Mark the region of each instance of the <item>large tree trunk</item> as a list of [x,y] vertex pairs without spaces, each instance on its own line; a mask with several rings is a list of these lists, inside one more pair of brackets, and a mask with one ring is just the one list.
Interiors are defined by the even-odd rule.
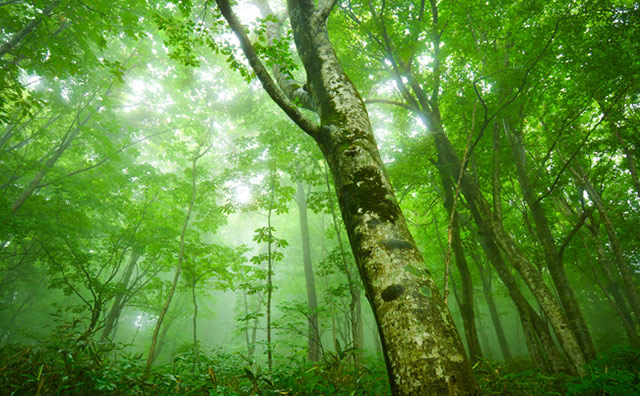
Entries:
[[258,58],[249,40],[226,0],[217,0],[222,13],[240,39],[243,51],[268,93],[299,126],[314,138],[326,158],[333,177],[342,214],[357,265],[380,332],[393,395],[470,395],[476,393],[476,384],[462,344],[448,309],[428,271],[407,226],[384,168],[373,135],[368,115],[361,97],[342,69],[328,36],[326,20],[335,2],[322,2],[319,10],[311,0],[288,1],[289,15],[297,49],[306,71],[307,83],[322,124],[317,126],[303,116],[279,90]]
[[380,158],[364,104],[357,91],[342,69],[329,40],[326,28],[326,20],[306,1],[289,1],[289,14],[297,48],[306,70],[309,87],[322,123],[321,131],[314,137],[326,158],[333,177],[343,218],[351,244],[381,335],[393,395],[474,394],[475,383],[460,340],[449,312],[418,251],[401,212]]
[[308,360],[312,362],[317,362],[320,358],[320,350],[319,329],[317,313],[317,299],[310,249],[310,240],[307,217],[307,203],[303,185],[298,180],[297,185],[297,197],[296,201],[299,209],[299,216],[302,244],[304,270],[306,283],[307,297],[309,313],[308,320]]

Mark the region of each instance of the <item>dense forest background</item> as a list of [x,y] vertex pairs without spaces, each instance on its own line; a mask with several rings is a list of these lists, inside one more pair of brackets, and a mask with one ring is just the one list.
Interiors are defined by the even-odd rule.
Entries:
[[[392,341],[379,338],[380,319],[369,306],[374,294],[360,276],[366,272],[343,219],[346,203],[337,199],[332,172],[316,142],[285,115],[264,90],[221,8],[228,2],[154,1],[0,0],[0,394],[13,394],[370,395],[390,394],[384,355]],[[363,98],[394,196],[356,197],[374,207],[384,200],[398,201],[425,265],[407,272],[429,274],[451,313],[475,380],[483,395],[640,395],[640,175],[640,5],[629,0],[529,1],[318,1],[340,64]],[[313,108],[308,81],[311,71],[301,66],[285,4],[256,0],[233,4],[252,46],[280,91],[310,120],[326,123]],[[378,298],[394,301],[405,288],[390,286]],[[403,249],[406,242],[389,239],[387,249]],[[315,2],[289,0],[289,6],[313,6]],[[359,148],[345,144],[346,154]]]

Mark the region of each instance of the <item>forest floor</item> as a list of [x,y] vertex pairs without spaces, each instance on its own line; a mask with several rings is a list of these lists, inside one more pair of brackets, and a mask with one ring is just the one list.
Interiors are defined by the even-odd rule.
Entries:
[[[13,345],[0,349],[0,395],[111,395],[115,396],[144,395],[218,396],[271,395],[389,395],[389,388],[382,358],[362,357],[360,366],[355,367],[353,351],[327,352],[321,362],[314,364],[305,363],[303,359],[276,360],[270,372],[265,365],[258,365],[239,354],[216,351],[204,352],[187,345],[180,349],[171,362],[155,365],[149,375],[145,376],[142,354],[134,355],[122,353],[121,347],[111,343],[88,341],[72,337],[56,339],[28,347]],[[510,362],[482,360],[473,366],[482,395],[545,396],[559,395],[578,396],[627,396],[640,395],[640,351],[616,346],[588,365],[585,377],[577,378],[562,374],[548,374],[532,368],[531,361],[519,360]]]

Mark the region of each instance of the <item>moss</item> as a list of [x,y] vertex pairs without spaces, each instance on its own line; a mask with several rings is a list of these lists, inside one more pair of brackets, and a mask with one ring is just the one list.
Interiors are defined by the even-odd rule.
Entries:
[[360,215],[366,212],[370,212],[376,214],[381,221],[394,221],[398,216],[398,207],[393,200],[389,199],[388,192],[383,183],[380,173],[376,167],[371,166],[364,167],[354,172],[353,181],[354,182],[344,185],[342,199],[344,204],[348,209],[348,213],[352,213]]
[[419,289],[419,293],[426,297],[431,298],[432,296],[432,292],[430,288],[426,286],[421,286]]

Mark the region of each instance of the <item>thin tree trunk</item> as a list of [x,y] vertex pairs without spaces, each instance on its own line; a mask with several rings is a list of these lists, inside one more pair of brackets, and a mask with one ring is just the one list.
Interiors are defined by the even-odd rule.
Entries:
[[[63,138],[63,140],[56,151],[49,158],[42,169],[38,173],[12,205],[11,209],[11,213],[15,215],[26,201],[38,187],[45,176],[54,165],[75,138],[81,132],[80,125],[77,125],[72,132]],[[88,122],[88,117],[84,120]]]
[[159,356],[160,356],[161,352],[167,343],[167,335],[172,325],[174,324],[182,307],[182,303],[175,308],[171,312],[171,314],[167,316],[163,323],[162,329],[158,336],[157,347],[154,352],[152,360],[152,363],[156,361]]
[[623,290],[626,295],[637,320],[640,324],[640,298],[638,294],[637,287],[634,282],[632,272],[624,256],[623,250],[608,211],[604,205],[601,195],[595,188],[586,174],[586,173],[581,167],[574,165],[571,170],[575,177],[584,187],[599,213],[603,224],[607,233],[619,272],[622,278],[624,286]]
[[127,288],[132,274],[138,260],[140,256],[140,252],[135,249],[133,249],[131,253],[130,259],[120,282],[126,290],[116,296],[104,324],[102,333],[101,340],[107,339],[111,334],[124,306],[125,297],[128,292]]
[[201,153],[199,151],[194,157],[192,163],[192,180],[191,196],[184,222],[182,228],[180,236],[178,263],[175,271],[170,290],[156,324],[153,334],[149,352],[143,376],[148,377],[155,354],[155,350],[158,339],[158,334],[170,305],[177,286],[184,257],[184,242],[187,228],[192,212],[196,197],[197,188],[196,183],[197,174],[196,167],[197,161],[212,147],[210,146]]
[[193,324],[193,374],[195,377],[197,366],[199,366],[199,351],[197,333],[197,326],[198,306],[196,296],[196,289],[197,279],[194,272],[191,287],[192,297],[192,301],[194,309],[192,324]]
[[[595,221],[592,216],[592,224],[587,226],[591,234],[591,240],[596,246],[597,261],[599,265],[602,275],[602,282],[594,269],[595,279],[605,297],[619,316],[628,338],[632,347],[636,347],[640,346],[640,338],[635,329],[636,327],[626,302],[620,290],[619,283],[614,277],[612,266],[607,257],[598,232],[598,228]],[[586,253],[591,249],[583,238],[582,242]],[[590,256],[586,255],[590,268],[596,268],[591,262]]]
[[454,195],[455,189],[452,181],[444,170],[440,170],[441,181],[444,188],[444,205],[451,220],[451,247],[454,253],[456,266],[460,275],[462,291],[462,297],[459,303],[463,324],[466,339],[469,350],[470,363],[474,364],[477,360],[483,356],[477,332],[473,292],[473,284],[467,261],[463,251],[460,233],[459,216],[454,206]]
[[268,238],[268,254],[267,283],[267,304],[266,309],[267,331],[267,348],[268,368],[271,372],[273,365],[272,336],[271,320],[271,316],[273,284],[272,282],[273,268],[272,246],[273,238],[271,224],[271,219],[275,194],[275,186],[274,182],[275,174],[275,164],[270,175],[270,199],[267,218]]
[[0,48],[0,59],[9,52],[21,43],[23,39],[36,29],[42,21],[42,19],[50,16],[54,7],[59,3],[59,0],[55,0],[39,15],[30,22],[23,28],[19,32],[12,35],[10,40],[3,44]]
[[522,132],[519,128],[511,129],[507,121],[503,119],[503,124],[505,132],[510,141],[522,194],[535,223],[535,233],[543,248],[546,264],[567,317],[573,333],[575,334],[586,359],[590,360],[596,358],[595,349],[587,325],[567,276],[553,236],[543,209],[533,190],[526,168],[526,156]]
[[[542,275],[532,263],[527,260],[517,247],[514,241],[505,231],[502,224],[495,218],[478,185],[464,172],[461,179],[461,190],[466,199],[472,215],[478,227],[479,234],[484,241],[483,246],[488,257],[503,281],[507,285],[507,279],[513,277],[502,260],[499,252],[493,250],[494,244],[501,249],[522,277],[536,299],[544,309],[557,335],[563,349],[571,359],[572,371],[580,375],[584,373],[586,359],[574,333],[570,329],[566,316],[543,279]],[[460,173],[460,161],[445,134],[440,130],[434,133],[434,139],[438,152],[442,157],[451,178],[456,178]],[[517,307],[521,296],[514,279],[507,288]]]
[[493,295],[492,286],[492,279],[490,269],[484,267],[474,253],[473,249],[469,250],[476,264],[480,274],[483,293],[496,334],[503,358],[506,361],[511,361],[513,358],[504,330],[501,319],[500,319]]
[[[251,330],[251,336],[249,330],[249,323],[248,319],[245,331],[245,339],[247,347],[247,357],[249,361],[252,361],[255,350],[257,333],[258,323],[258,316],[261,310],[261,300],[262,299],[258,298],[258,305],[252,325]],[[243,298],[245,310],[245,314],[249,316],[249,306],[246,291],[243,291]]]
[[297,183],[297,193],[296,200],[299,211],[299,218],[302,242],[303,262],[305,275],[308,307],[309,311],[308,322],[308,360],[311,362],[317,362],[320,358],[320,350],[319,329],[317,313],[317,298],[310,249],[310,240],[307,217],[307,205],[304,187],[299,180]]

